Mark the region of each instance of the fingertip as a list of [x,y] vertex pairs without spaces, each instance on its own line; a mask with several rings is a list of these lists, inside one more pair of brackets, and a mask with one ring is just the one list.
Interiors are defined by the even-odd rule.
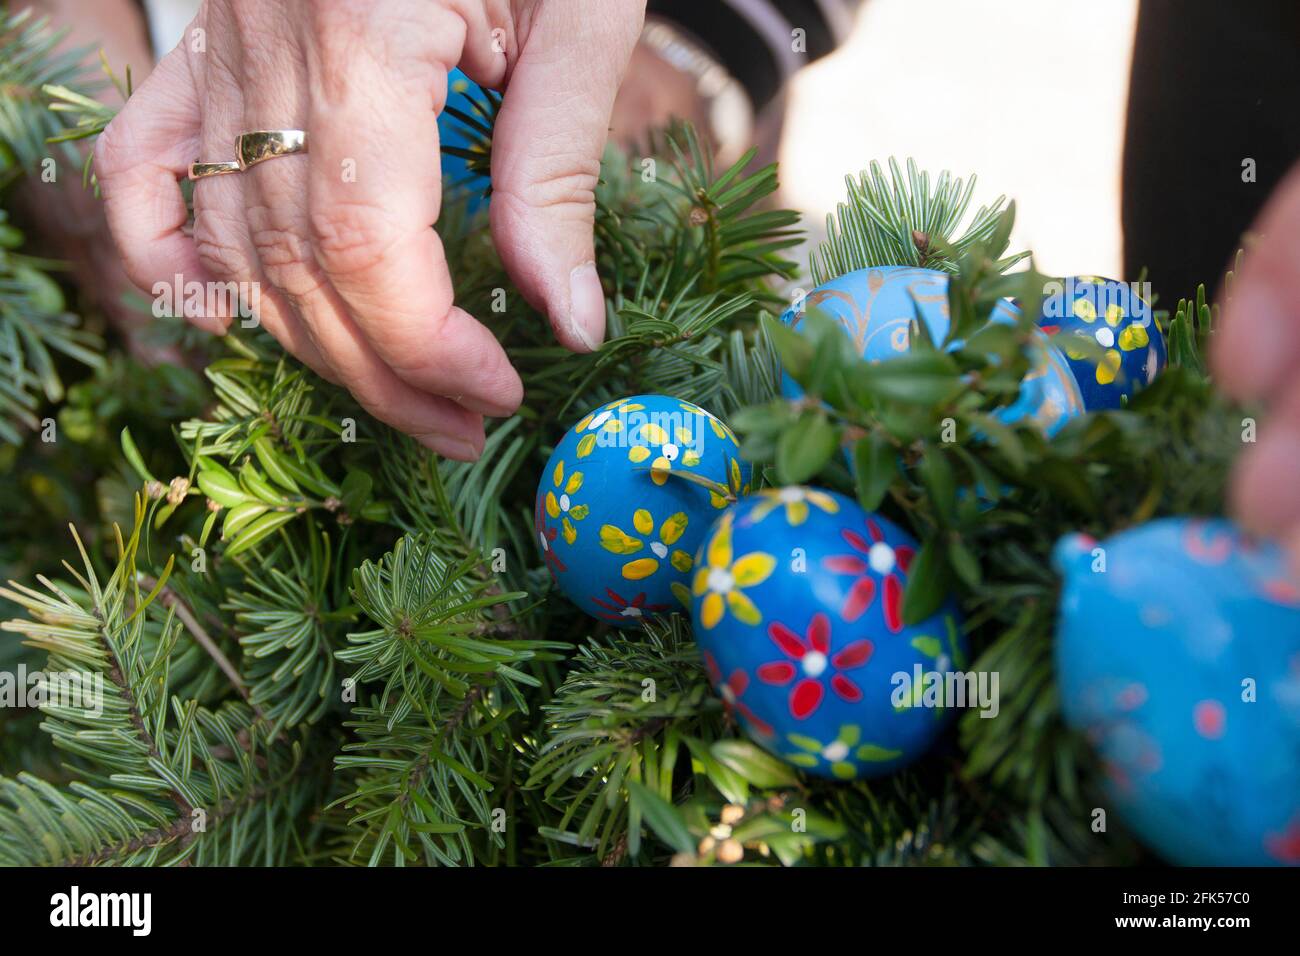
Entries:
[[490,394],[483,396],[476,396],[467,394],[453,397],[454,401],[470,411],[480,415],[495,418],[505,418],[514,414],[522,403],[523,395],[522,381],[512,367],[507,366],[509,370],[509,376],[502,375],[499,386]]
[[481,457],[484,445],[482,441],[476,442],[449,435],[431,433],[413,436],[418,443],[441,456],[453,460],[467,462],[477,461]]
[[1290,529],[1282,538],[1281,542],[1287,558],[1287,567],[1290,578],[1293,584],[1300,588],[1300,526]]
[[590,260],[574,268],[569,275],[569,299],[556,310],[552,309],[551,320],[562,343],[575,352],[593,352],[599,348],[604,339],[606,328],[605,298],[595,263]]
[[1244,278],[1225,306],[1221,324],[1214,337],[1210,357],[1212,370],[1219,385],[1229,395],[1243,401],[1252,401],[1266,397],[1282,386],[1300,348],[1297,324],[1289,315],[1281,297],[1266,274]]
[[1258,444],[1244,455],[1238,465],[1229,493],[1231,511],[1248,530],[1265,537],[1277,538],[1282,530],[1300,524],[1300,499],[1296,498],[1295,489],[1300,486],[1300,433],[1292,423],[1276,422],[1261,438]]

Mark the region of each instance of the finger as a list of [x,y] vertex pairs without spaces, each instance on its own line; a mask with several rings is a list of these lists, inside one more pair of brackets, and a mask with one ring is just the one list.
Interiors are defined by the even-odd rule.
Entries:
[[1230,503],[1233,513],[1244,526],[1260,535],[1283,540],[1300,530],[1300,497],[1295,493],[1300,486],[1300,379],[1293,379],[1270,413],[1259,432],[1258,442],[1247,449],[1237,466],[1230,491]]
[[[358,325],[345,314],[340,314],[337,321],[328,321],[309,327],[316,345],[339,375],[342,383],[372,416],[413,437],[423,445],[448,458],[466,461],[476,460],[482,453],[485,441],[482,416],[466,409],[452,400],[424,392],[399,379],[371,347]],[[323,289],[313,295],[325,296]]]
[[[289,302],[265,278],[251,239],[245,215],[245,175],[230,175],[205,178],[194,185],[194,241],[200,262],[218,282],[231,284],[237,294],[209,297],[218,317],[245,325],[249,315],[271,333],[284,348],[325,379],[337,383],[340,378],[323,357]],[[216,4],[208,10],[208,28],[215,40],[212,50],[195,76],[203,118],[200,140],[201,155],[208,157],[234,156],[236,137],[243,127],[244,99],[239,78],[242,55],[231,10]]]
[[1293,378],[1300,361],[1300,237],[1300,165],[1295,166],[1279,186],[1252,230],[1258,237],[1245,255],[1239,272],[1234,279],[1221,322],[1213,338],[1211,357],[1216,380],[1227,393],[1241,400],[1270,400]]
[[[195,220],[195,240],[201,260],[219,282],[236,284],[245,312],[233,328],[243,328],[249,320],[264,327],[287,351],[328,381],[341,385],[341,377],[317,346],[309,330],[288,298],[263,275],[241,206],[214,196],[204,204],[196,199]],[[221,306],[215,313],[227,318],[236,316],[223,306],[234,297],[222,295],[212,297],[214,304]],[[225,209],[236,209],[236,215],[228,214]]]
[[[469,460],[481,453],[484,438],[481,418],[447,400],[426,394],[401,381],[374,351],[316,261],[308,238],[309,224],[302,200],[308,183],[306,156],[292,156],[256,165],[241,176],[243,211],[253,254],[277,298],[289,304],[285,334],[301,332],[337,378],[374,417],[406,432],[447,457]],[[242,130],[298,126],[306,110],[303,54],[292,17],[276,16],[277,11],[265,7],[257,19],[232,25],[241,38],[240,86],[247,92],[237,126]]]
[[[211,280],[199,261],[192,239],[183,232],[189,215],[178,179],[198,157],[200,124],[197,93],[187,47],[183,43],[163,59],[99,137],[94,154],[94,168],[104,202],[105,215],[128,277],[141,289],[156,296],[170,288],[178,275],[204,284]],[[224,333],[223,321],[197,316],[186,316],[197,325],[217,334]]]
[[1283,543],[1287,556],[1289,573],[1293,582],[1300,582],[1300,529],[1294,529],[1288,534]]
[[595,190],[616,92],[640,31],[644,2],[608,0],[598,6],[565,0],[537,5],[517,62],[510,72],[505,98],[493,132],[491,228],[504,264],[526,298],[537,308],[546,311],[559,342],[576,351],[593,351],[605,337],[605,300],[594,263]]
[[453,43],[454,35],[437,43],[437,56],[448,67],[457,66],[476,83],[484,87],[499,89],[505,84],[508,66],[516,58],[518,47],[515,30],[515,18],[499,8],[498,4],[483,3],[478,0],[452,0],[451,6],[462,22],[463,40]]
[[[522,400],[522,384],[493,334],[463,311],[452,307],[452,285],[441,243],[432,228],[439,212],[440,184],[437,128],[428,111],[431,95],[438,110],[446,94],[446,52],[463,37],[463,23],[436,4],[424,8],[429,22],[380,37],[391,4],[379,3],[360,16],[350,5],[321,4],[312,6],[313,42],[307,44],[311,142],[309,155],[308,217],[315,259],[372,348],[399,378],[415,388],[455,399],[470,410],[492,415],[510,414]],[[370,54],[374,49],[385,52],[382,62]]]

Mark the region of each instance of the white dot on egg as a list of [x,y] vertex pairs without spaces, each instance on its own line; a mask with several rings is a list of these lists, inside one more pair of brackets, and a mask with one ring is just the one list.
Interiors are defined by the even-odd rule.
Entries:
[[730,572],[723,568],[714,568],[709,572],[708,581],[708,588],[712,591],[723,594],[730,592],[734,584],[734,579]]
[[841,741],[835,741],[824,748],[822,755],[826,760],[835,761],[843,760],[848,754],[849,749],[847,744]]
[[892,571],[895,565],[895,556],[893,548],[883,542],[876,542],[870,548],[868,554],[868,562],[872,570],[879,574],[887,574]]
[[816,677],[823,673],[828,663],[826,655],[818,651],[810,651],[805,653],[801,661],[801,666],[804,673],[810,677]]

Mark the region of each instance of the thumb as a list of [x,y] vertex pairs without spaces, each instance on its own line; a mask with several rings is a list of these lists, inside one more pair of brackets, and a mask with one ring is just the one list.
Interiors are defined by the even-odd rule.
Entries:
[[638,36],[644,14],[644,0],[606,0],[598,5],[576,0],[549,0],[532,6],[493,133],[491,227],[497,248],[511,276],[531,305],[547,313],[559,343],[574,351],[594,351],[605,335],[605,302],[594,262],[595,191],[615,96]]

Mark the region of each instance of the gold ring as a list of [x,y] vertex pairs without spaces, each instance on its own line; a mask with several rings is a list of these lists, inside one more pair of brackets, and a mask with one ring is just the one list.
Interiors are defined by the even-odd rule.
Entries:
[[239,162],[235,161],[209,162],[196,162],[189,165],[188,179],[192,181],[208,177],[240,172],[242,168]]
[[307,151],[307,135],[303,130],[285,129],[281,130],[263,130],[246,132],[239,135],[236,142],[236,152],[240,169],[243,170],[272,158]]

